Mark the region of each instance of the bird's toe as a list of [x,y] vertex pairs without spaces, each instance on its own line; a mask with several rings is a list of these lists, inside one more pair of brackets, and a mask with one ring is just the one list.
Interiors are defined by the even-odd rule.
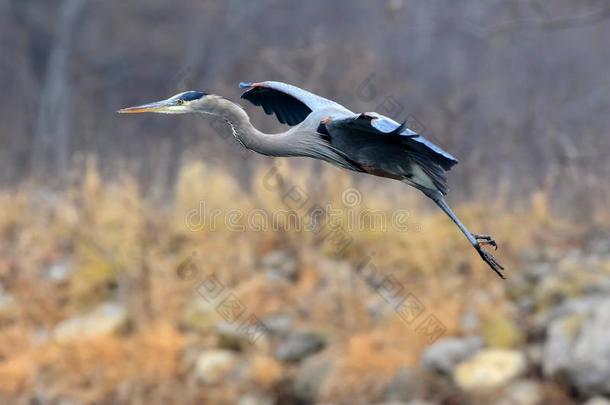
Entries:
[[497,261],[493,255],[484,249],[480,245],[477,250],[482,259],[483,259],[497,275],[503,279],[506,279],[503,273],[504,267]]
[[496,251],[498,248],[498,246],[495,240],[489,235],[483,235],[473,234],[473,236],[479,244],[492,246]]

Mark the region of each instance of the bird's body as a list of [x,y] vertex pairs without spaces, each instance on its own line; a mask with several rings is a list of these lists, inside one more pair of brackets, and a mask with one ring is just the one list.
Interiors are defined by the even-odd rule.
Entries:
[[355,113],[337,103],[286,83],[269,81],[257,83],[243,83],[239,86],[246,90],[242,97],[263,108],[267,114],[275,114],[280,122],[292,125],[287,131],[276,134],[265,134],[254,127],[242,107],[222,97],[194,91],[182,93],[160,102],[119,110],[123,113],[154,112],[174,114],[196,112],[221,116],[230,126],[235,136],[244,147],[268,156],[301,156],[323,160],[345,169],[398,180],[417,188],[434,201],[452,220],[460,229],[485,262],[501,277],[503,268],[482,245],[497,246],[491,237],[472,234],[459,220],[446,203],[444,197],[448,191],[445,172],[458,162],[455,158],[422,136],[389,118],[375,112]]

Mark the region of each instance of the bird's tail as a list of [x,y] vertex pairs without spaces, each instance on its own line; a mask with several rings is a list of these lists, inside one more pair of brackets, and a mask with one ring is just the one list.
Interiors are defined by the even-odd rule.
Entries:
[[438,164],[426,156],[418,153],[411,153],[410,157],[414,160],[411,166],[412,172],[410,180],[414,183],[426,189],[434,188],[443,195],[447,195],[449,189],[445,170]]

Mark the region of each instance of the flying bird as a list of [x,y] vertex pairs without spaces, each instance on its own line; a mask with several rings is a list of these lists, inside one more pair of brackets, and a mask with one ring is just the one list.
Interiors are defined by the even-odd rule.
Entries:
[[121,109],[118,113],[141,113],[148,112],[170,114],[203,113],[221,117],[230,127],[237,140],[246,148],[264,155],[285,157],[298,156],[319,159],[348,170],[399,180],[420,190],[448,215],[491,269],[502,278],[504,269],[484,246],[489,245],[497,249],[497,244],[491,236],[472,234],[454,213],[443,198],[448,192],[446,172],[458,163],[457,159],[424,137],[390,118],[375,112],[354,113],[342,105],[292,85],[275,81],[239,84],[245,91],[241,97],[262,108],[269,115],[274,114],[280,122],[291,127],[287,131],[274,134],[263,133],[253,126],[245,110],[239,105],[223,97],[199,91],[187,91],[157,102]]

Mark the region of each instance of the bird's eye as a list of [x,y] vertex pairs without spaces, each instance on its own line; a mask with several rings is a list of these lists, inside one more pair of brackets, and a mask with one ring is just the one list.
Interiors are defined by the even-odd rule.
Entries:
[[182,99],[178,99],[177,101],[176,99],[176,104],[180,106],[184,104],[186,102]]

